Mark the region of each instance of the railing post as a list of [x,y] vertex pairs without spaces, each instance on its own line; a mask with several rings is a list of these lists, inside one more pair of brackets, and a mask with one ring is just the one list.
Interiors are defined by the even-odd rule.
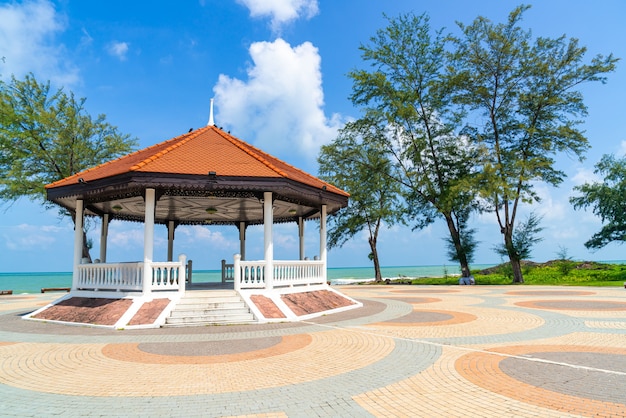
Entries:
[[241,255],[239,254],[235,254],[234,257],[234,290],[239,291],[241,287],[241,270],[240,265]]
[[179,262],[180,264],[178,268],[178,290],[180,294],[184,294],[186,287],[185,281],[186,271],[186,255],[184,254],[180,254],[179,257]]
[[187,263],[187,268],[186,270],[187,274],[186,278],[190,286],[192,284],[192,280],[193,268],[192,260],[190,258]]

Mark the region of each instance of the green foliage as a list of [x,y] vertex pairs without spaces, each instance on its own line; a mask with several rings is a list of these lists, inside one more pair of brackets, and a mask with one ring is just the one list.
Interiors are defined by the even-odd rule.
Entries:
[[376,135],[376,133],[363,128],[363,126],[354,122],[348,124],[339,132],[339,136],[330,144],[323,146],[318,159],[320,177],[325,180],[350,193],[349,206],[338,213],[338,215],[329,219],[333,226],[330,231],[328,243],[330,248],[343,245],[347,240],[365,228],[373,235],[381,221],[391,225],[401,220],[402,203],[399,197],[399,188],[397,182],[393,181],[391,164],[384,151],[378,148],[370,135]]
[[[617,286],[622,287],[626,279],[626,265],[620,264],[586,263],[572,261],[573,267],[569,275],[563,276],[558,267],[553,263],[536,266],[525,272],[525,285],[594,286]],[[475,278],[477,285],[511,285],[510,263],[503,263],[493,273],[485,274],[478,271],[471,271]],[[426,278],[413,279],[412,284],[431,285],[458,285],[458,277],[450,276],[448,277]]]
[[341,246],[349,239],[364,229],[367,230],[371,252],[368,257],[373,261],[377,280],[381,280],[380,266],[377,249],[377,240],[382,221],[389,226],[402,221],[403,203],[400,197],[399,185],[393,178],[393,168],[384,150],[380,149],[375,128],[358,122],[349,123],[339,132],[339,136],[330,144],[322,147],[318,160],[320,177],[350,193],[349,206],[341,210],[334,216],[329,218],[328,248]]
[[[458,237],[458,244],[451,236],[447,236],[445,240],[447,248],[447,255],[449,260],[452,261],[460,262],[459,255],[464,254],[468,263],[472,262],[473,258],[478,242],[475,237],[476,229],[468,227],[470,210],[460,211],[462,216],[459,216],[457,221]],[[459,252],[457,249],[457,244],[462,248]]]
[[569,199],[576,209],[592,208],[595,215],[599,216],[604,224],[599,232],[595,233],[584,245],[588,248],[600,249],[612,242],[623,243],[626,239],[626,199],[623,198],[626,194],[626,157],[618,158],[612,155],[604,155],[595,167],[595,171],[603,180],[599,182],[586,183],[573,189],[582,194]]
[[94,119],[85,112],[84,105],[85,99],[76,99],[73,93],[66,94],[62,89],[51,91],[49,83],[39,83],[31,73],[22,80],[17,80],[14,76],[8,84],[0,83],[0,200],[12,201],[24,196],[45,202],[45,185],[66,177],[129,152],[136,144],[136,140],[119,133],[117,128],[106,122],[103,114]]
[[542,218],[531,211],[525,222],[520,223],[514,230],[512,240],[510,247],[503,245],[497,246],[493,249],[501,256],[505,257],[513,253],[518,260],[522,260],[531,258],[532,247],[543,240],[543,238],[537,235],[545,228],[539,226]]
[[555,265],[559,271],[563,276],[567,276],[572,270],[575,266],[576,263],[572,261],[571,257],[569,257],[567,248],[563,247],[558,247],[560,248],[557,254],[557,259]]
[[[512,11],[506,23],[496,24],[480,16],[470,25],[459,24],[463,35],[454,39],[450,69],[451,88],[454,92],[454,100],[472,114],[472,124],[464,130],[474,143],[487,150],[481,165],[478,185],[480,193],[490,210],[494,211],[506,245],[510,247],[519,203],[539,201],[533,185],[542,182],[557,186],[566,175],[555,167],[555,155],[562,152],[581,157],[590,145],[579,127],[586,112],[582,94],[578,88],[582,83],[594,81],[604,82],[606,73],[614,71],[617,60],[612,55],[604,56],[599,55],[584,63],[586,48],[579,46],[576,39],[567,40],[564,36],[554,39],[540,37],[533,40],[530,30],[524,30],[520,25],[523,14],[530,6],[520,6]],[[514,274],[522,274],[514,252],[509,252],[510,261],[515,264]],[[523,281],[521,275],[514,280]]]
[[[379,147],[394,164],[393,176],[402,188],[407,210],[406,216],[415,228],[422,228],[441,216],[446,220],[456,258],[465,270],[469,272],[466,251],[473,250],[472,240],[461,242],[459,219],[475,208],[475,196],[470,186],[478,149],[457,134],[461,117],[452,101],[451,90],[445,75],[448,56],[445,52],[448,38],[442,31],[432,31],[426,15],[405,14],[393,19],[388,19],[388,26],[378,31],[368,44],[361,46],[363,60],[371,65],[371,69],[355,70],[348,74],[353,81],[352,102],[364,110],[365,116],[356,123],[374,127]],[[467,229],[463,238],[471,238],[471,230]]]

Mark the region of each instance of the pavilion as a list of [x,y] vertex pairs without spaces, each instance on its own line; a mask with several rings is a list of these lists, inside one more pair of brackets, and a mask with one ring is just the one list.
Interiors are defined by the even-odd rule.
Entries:
[[[222,274],[233,281],[233,288],[243,299],[258,322],[297,320],[357,307],[362,305],[332,289],[327,280],[326,217],[347,205],[349,194],[266,153],[215,126],[212,111],[208,125],[76,174],[46,186],[47,198],[75,215],[75,224],[72,286],[68,295],[28,316],[49,319],[44,312],[60,303],[72,300],[82,302],[97,299],[133,301],[112,326],[119,328],[135,324],[142,326],[161,326],[188,291],[186,279],[190,273],[185,255],[173,261],[173,247],[176,227],[180,225],[233,225],[239,229],[240,253],[235,255],[229,273]],[[143,260],[107,263],[107,239],[109,223],[114,220],[144,223],[144,245]],[[285,222],[297,222],[300,245],[299,260],[274,260],[272,225]],[[99,258],[92,264],[83,258],[83,224],[85,216],[100,217],[102,226]],[[246,227],[262,223],[264,230],[264,260],[246,261]],[[304,221],[319,218],[320,226],[319,255],[310,260],[304,258]],[[167,260],[154,261],[154,224],[166,225],[168,233]],[[132,319],[159,300],[167,301],[158,305],[158,311],[140,324]],[[304,310],[294,307],[293,303],[305,305]]]

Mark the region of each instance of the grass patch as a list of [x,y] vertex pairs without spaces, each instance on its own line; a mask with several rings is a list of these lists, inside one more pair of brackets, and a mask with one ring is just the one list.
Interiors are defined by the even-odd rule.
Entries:
[[[529,285],[587,286],[613,286],[623,287],[626,280],[626,264],[609,264],[594,262],[580,262],[568,260],[554,260],[544,263],[524,262],[522,267],[524,280],[524,284]],[[512,277],[509,262],[488,269],[479,271],[472,271],[477,285],[512,285]],[[414,279],[402,278],[390,281],[391,284],[442,285],[458,285],[458,277],[445,276],[447,277],[420,278]]]

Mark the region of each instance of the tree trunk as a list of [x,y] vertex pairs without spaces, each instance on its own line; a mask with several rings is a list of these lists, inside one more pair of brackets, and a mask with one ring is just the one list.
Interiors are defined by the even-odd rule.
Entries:
[[88,263],[92,263],[92,259],[90,253],[90,249],[87,242],[87,236],[85,231],[83,229],[83,244],[82,257],[88,259]]
[[453,242],[456,252],[459,264],[460,264],[461,272],[462,277],[470,277],[470,268],[467,256],[461,244],[460,235],[459,231],[457,229],[453,219],[449,214],[444,214],[451,238]]
[[381,274],[379,260],[377,250],[376,239],[372,238],[369,238],[369,242],[371,250],[371,258],[373,262],[374,266],[375,274],[375,281],[378,282],[382,281],[382,276]]
[[[82,258],[87,258],[89,261],[90,264],[92,261],[90,253],[90,250],[87,244],[87,236],[85,231],[83,228],[82,251]],[[76,227],[76,214],[77,213],[73,212],[71,214],[71,218],[73,222],[74,226],[75,229]]]
[[505,247],[506,247],[508,254],[513,276],[513,283],[524,283],[524,281],[521,266],[521,261],[519,256],[516,252],[513,245],[512,236],[512,228],[507,228],[504,232]]

